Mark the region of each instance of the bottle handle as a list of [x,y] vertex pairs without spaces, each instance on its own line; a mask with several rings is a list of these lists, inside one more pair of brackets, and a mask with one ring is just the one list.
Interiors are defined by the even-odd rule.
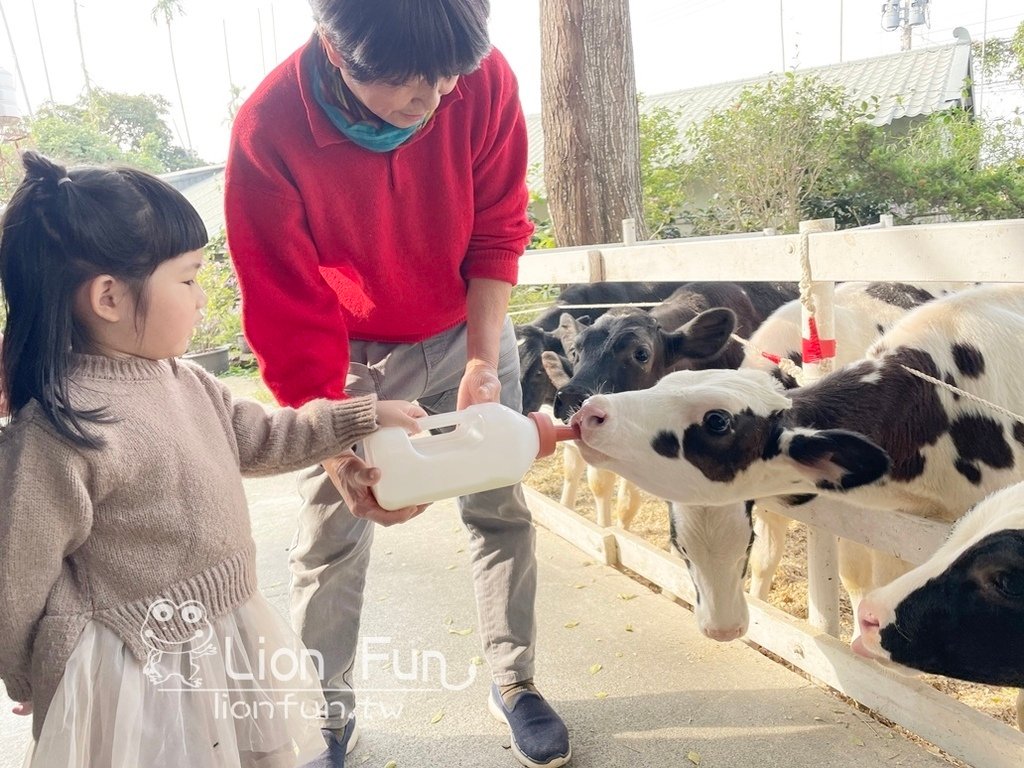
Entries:
[[430,415],[416,419],[418,425],[422,431],[427,431],[431,429],[441,428],[451,426],[457,427],[463,423],[463,419],[460,416],[461,411],[452,411],[450,412]]

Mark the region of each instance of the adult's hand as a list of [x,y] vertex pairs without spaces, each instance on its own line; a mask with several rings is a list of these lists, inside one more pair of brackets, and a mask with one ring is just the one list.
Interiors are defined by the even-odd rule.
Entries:
[[26,716],[31,715],[33,711],[33,705],[31,701],[27,702],[22,702],[16,703],[12,710],[13,713],[17,715]]
[[496,366],[492,363],[480,360],[473,360],[468,363],[460,383],[457,400],[457,409],[461,410],[470,405],[489,402],[498,402],[500,398],[501,384],[497,374]]
[[370,488],[380,480],[380,470],[374,467],[370,467],[351,451],[323,461],[322,465],[354,516],[370,520],[380,525],[387,526],[406,522],[424,511],[428,505],[411,506],[392,511],[381,508]]

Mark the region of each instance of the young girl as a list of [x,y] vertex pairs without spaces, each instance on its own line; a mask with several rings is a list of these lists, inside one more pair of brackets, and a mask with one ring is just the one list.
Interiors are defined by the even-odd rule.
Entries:
[[315,400],[298,409],[267,411],[255,401],[233,401],[225,387],[198,367],[173,359],[183,353],[206,300],[196,281],[207,236],[199,216],[179,193],[158,179],[136,170],[85,168],[69,172],[33,152],[23,156],[26,175],[4,214],[0,248],[0,280],[8,305],[0,377],[12,419],[0,432],[0,672],[18,714],[32,714],[34,743],[25,764],[38,766],[207,768],[233,766],[292,766],[326,748],[315,719],[323,705],[316,651],[306,651],[257,590],[254,548],[241,476],[289,472],[333,457],[382,424],[415,431],[419,408],[403,401]]

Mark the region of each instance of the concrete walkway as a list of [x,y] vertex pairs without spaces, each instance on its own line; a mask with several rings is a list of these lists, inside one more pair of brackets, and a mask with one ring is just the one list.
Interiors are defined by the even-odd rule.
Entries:
[[[569,544],[543,529],[537,533],[540,568],[538,682],[570,726],[576,767],[739,768],[872,768],[876,766],[939,766],[948,764],[739,642],[718,645],[699,636],[691,613],[616,571],[594,563]],[[452,502],[444,502],[404,526],[377,530],[363,621],[364,651],[356,672],[362,737],[349,762],[355,766],[516,768],[504,727],[491,719],[484,706],[489,683],[480,652],[465,536]],[[297,506],[294,475],[247,482],[258,548],[261,589],[284,612],[287,598],[287,553]],[[3,698],[0,716],[0,768],[20,766],[28,731],[27,722],[10,714],[10,703]]]

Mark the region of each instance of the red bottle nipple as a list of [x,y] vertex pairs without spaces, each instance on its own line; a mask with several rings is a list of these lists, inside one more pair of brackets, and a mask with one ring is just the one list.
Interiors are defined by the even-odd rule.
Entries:
[[545,457],[553,453],[558,442],[571,439],[579,439],[579,429],[577,425],[567,425],[555,424],[547,414],[540,412],[533,412],[526,415],[535,423],[540,440],[540,446],[537,454],[537,458]]

